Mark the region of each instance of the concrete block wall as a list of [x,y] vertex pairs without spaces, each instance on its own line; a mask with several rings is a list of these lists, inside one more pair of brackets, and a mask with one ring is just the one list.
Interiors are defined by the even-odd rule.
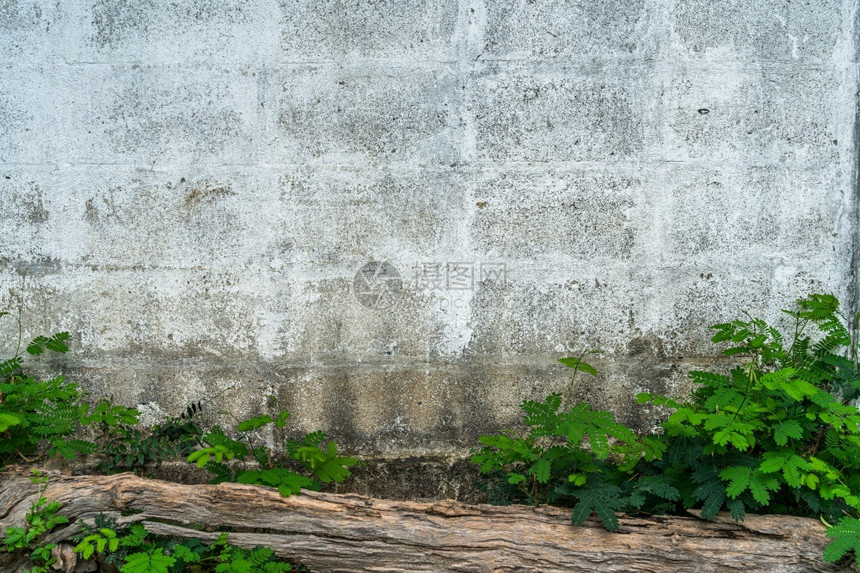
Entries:
[[[717,361],[706,325],[737,317],[743,309],[773,320],[798,296],[831,290],[856,312],[858,10],[857,1],[683,0],[320,0],[0,0],[0,307],[22,308],[27,335],[69,329],[74,351],[55,364],[92,391],[141,408],[151,423],[201,398],[240,416],[265,411],[270,394],[293,412],[296,428],[328,430],[350,452],[371,456],[464,456],[483,432],[514,423],[518,402],[564,388],[570,375],[555,359],[589,348],[602,350],[599,379],[578,381],[575,395],[616,411],[623,421],[646,428],[652,423],[633,402],[638,391],[685,392],[687,370]],[[2,325],[4,350],[13,325]]]

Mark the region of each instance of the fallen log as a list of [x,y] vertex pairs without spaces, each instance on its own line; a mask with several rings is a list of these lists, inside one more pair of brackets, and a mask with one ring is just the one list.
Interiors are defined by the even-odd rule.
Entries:
[[[122,474],[111,476],[69,476],[52,474],[44,496],[62,503],[61,511],[72,523],[51,533],[49,541],[62,542],[78,531],[77,519],[91,522],[99,512],[117,518],[120,523],[143,522],[152,533],[211,540],[219,528],[230,527],[230,543],[240,547],[269,546],[280,556],[306,565],[314,572],[376,571],[581,572],[694,571],[698,573],[722,571],[833,571],[852,570],[848,564],[828,565],[820,559],[827,542],[822,525],[815,520],[788,516],[750,516],[741,524],[722,514],[710,523],[691,517],[622,518],[619,533],[606,532],[596,519],[576,528],[570,524],[570,511],[549,507],[469,505],[449,500],[433,503],[372,499],[363,496],[308,492],[285,499],[272,489],[239,484],[185,485]],[[22,526],[30,504],[38,498],[38,489],[25,475],[0,474],[0,532],[11,526]],[[22,565],[21,557],[3,553],[0,557],[1,571],[13,571]]]

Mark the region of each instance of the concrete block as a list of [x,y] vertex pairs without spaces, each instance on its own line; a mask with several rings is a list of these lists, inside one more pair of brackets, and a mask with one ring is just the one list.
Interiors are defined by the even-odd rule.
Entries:
[[666,119],[663,157],[672,160],[687,159],[744,162],[756,164],[775,162],[826,161],[835,159],[839,152],[838,139],[841,128],[841,106],[846,104],[843,83],[851,80],[838,71],[805,68],[797,69],[781,65],[749,68],[735,64],[720,66],[698,65],[692,66],[679,66],[670,70],[662,79],[660,104]]
[[[100,151],[120,162],[157,165],[161,163],[245,163],[252,157],[257,133],[258,104],[256,81],[253,75],[218,69],[172,70],[152,68],[111,69],[112,80],[93,94],[85,121],[98,129],[92,150],[94,154]],[[84,127],[80,123],[78,129],[82,132]]]
[[149,0],[93,0],[75,5],[73,30],[75,34],[76,54],[78,61],[192,63],[258,63],[269,60],[277,50],[278,26],[278,6],[274,0],[180,0],[166,3]]
[[277,74],[271,80],[266,99],[269,104],[266,120],[270,140],[266,159],[273,164],[299,164],[309,161],[378,165],[392,162],[407,161],[429,164],[456,162],[460,155],[459,119],[461,92],[454,70],[443,65],[419,69],[365,66],[345,69],[326,67],[302,68],[296,67]]
[[266,189],[269,182],[266,172],[232,169],[201,172],[195,168],[181,169],[169,174],[128,168],[102,167],[48,171],[32,168],[5,171],[0,180],[0,189],[9,191],[0,197],[0,202],[16,216],[0,221],[0,225],[10,231],[5,256],[26,261],[33,257],[47,257],[72,265],[85,265],[96,268],[220,268],[255,262],[267,267],[268,262],[260,260],[263,248],[268,245],[269,229],[255,212],[268,200],[259,190]]
[[592,70],[558,67],[545,71],[519,66],[485,67],[470,83],[468,109],[474,118],[475,156],[483,161],[593,161],[612,162],[632,160],[641,155],[645,144],[646,109],[650,107],[649,69],[635,66],[620,67],[609,73],[596,73]]
[[665,291],[660,302],[664,322],[663,337],[669,355],[698,356],[707,361],[705,366],[700,363],[697,369],[706,369],[719,362],[718,357],[726,346],[712,344],[706,341],[713,335],[712,325],[745,318],[744,311],[755,317],[762,318],[790,335],[791,319],[779,311],[784,308],[792,308],[796,299],[818,292],[833,292],[844,302],[850,300],[849,286],[839,275],[841,263],[827,262],[823,265],[814,260],[770,261],[737,259],[733,265],[723,264],[718,266],[692,261],[685,265],[663,269],[660,274],[660,283],[673,285],[673,289]]
[[0,62],[9,63],[28,61],[35,63],[44,63],[45,58],[59,57],[67,46],[64,33],[67,16],[65,8],[58,3],[51,3],[40,0],[8,0],[0,4]]
[[[287,381],[277,387],[281,403],[287,404],[298,427],[305,431],[313,429],[313,420],[320,420],[352,450],[368,455],[415,455],[430,450],[449,455],[465,456],[481,435],[511,424],[521,415],[518,406],[523,399],[542,398],[547,389],[564,382],[564,373],[552,364],[536,367],[471,363],[450,365],[428,371],[410,366],[402,366],[382,372],[365,367],[315,369],[291,372]],[[481,379],[493,379],[492,385],[477,384]]]
[[51,207],[45,194],[44,181],[30,173],[4,169],[0,174],[0,210],[4,215],[0,220],[0,233],[4,238],[2,251],[0,251],[0,260],[7,264],[35,264],[52,256],[53,252],[49,223],[52,216]]
[[[407,365],[381,371],[376,367],[346,365],[308,368],[282,364],[257,365],[241,368],[229,363],[210,359],[206,364],[176,363],[158,366],[144,373],[129,367],[130,363],[118,360],[108,365],[78,367],[69,374],[79,380],[85,379],[94,396],[113,396],[116,401],[137,406],[155,418],[180,414],[190,402],[204,401],[203,419],[208,423],[219,423],[229,428],[235,425],[235,418],[271,413],[279,406],[291,412],[286,431],[293,436],[324,429],[337,442],[341,451],[364,456],[382,455],[387,457],[422,456],[431,451],[443,456],[466,457],[480,435],[508,426],[520,417],[519,403],[524,399],[542,399],[549,390],[566,388],[566,373],[558,364],[535,368],[506,365],[452,365],[431,371]],[[475,384],[476,378],[492,376],[495,381],[492,388]],[[228,411],[232,416],[219,414],[215,407]]]
[[655,17],[644,0],[635,0],[624,2],[595,2],[561,3],[544,0],[521,2],[507,0],[482,4],[470,17],[478,25],[483,24],[484,34],[473,39],[477,43],[472,47],[481,61],[504,60],[546,60],[579,61],[591,59],[650,58],[655,55],[656,39],[650,20]]
[[145,372],[132,367],[130,362],[117,360],[108,364],[88,364],[71,372],[69,377],[79,381],[86,380],[86,385],[93,397],[111,397],[118,403],[135,405],[143,414],[142,419],[150,423],[163,421],[167,416],[178,416],[193,402],[202,401],[204,409],[202,419],[206,425],[218,423],[225,428],[235,427],[235,421],[226,415],[218,414],[219,404],[229,407],[231,411],[242,416],[259,410],[262,397],[259,393],[251,396],[237,390],[241,381],[250,389],[256,390],[254,377],[257,373],[247,372],[247,377],[242,375],[240,369],[227,364],[210,364],[204,369],[179,363],[159,364]]
[[762,61],[782,60],[829,61],[842,36],[850,36],[852,22],[842,17],[842,2],[838,0],[823,0],[799,3],[780,0],[764,0],[760,2],[711,2],[707,0],[694,0],[676,3],[670,13],[670,25],[674,42],[667,48],[674,53],[680,51],[691,57],[720,61],[731,60]]
[[451,247],[459,242],[458,227],[465,201],[465,175],[449,169],[370,169],[358,167],[321,169],[307,167],[283,172],[279,180],[281,224],[286,258],[309,265],[349,263],[351,269],[370,260],[391,261],[413,261],[449,255]]
[[[58,84],[69,79],[67,74],[56,74],[55,70],[40,67],[24,68],[12,65],[0,66],[0,119],[5,127],[0,136],[0,157],[3,163],[38,164],[57,160],[62,148],[69,152],[70,144],[69,130],[70,100],[75,101],[75,94],[65,99]],[[72,85],[67,82],[65,87]]]
[[289,1],[281,0],[281,51],[286,62],[341,61],[345,59],[384,58],[396,60],[453,61],[457,53],[458,22],[460,3],[456,0],[410,0],[399,2],[366,2],[361,0]]
[[418,297],[406,292],[399,296],[396,305],[378,309],[365,307],[356,297],[352,286],[356,270],[344,268],[337,270],[338,278],[318,279],[298,277],[293,278],[291,297],[278,303],[290,314],[290,321],[281,326],[283,334],[277,357],[314,364],[374,364],[383,369],[397,365],[399,360],[417,358],[425,359],[433,354],[431,341],[440,336],[443,329],[442,320],[433,316],[431,309]]
[[[123,177],[107,175],[103,186],[80,193],[76,206],[83,221],[86,240],[76,254],[91,265],[183,268],[219,268],[250,264],[260,260],[259,246],[268,239],[264,219],[251,215],[262,199],[254,195],[267,181],[265,174],[231,171],[204,175],[127,174]],[[143,221],[138,216],[143,212],[150,214]]]
[[256,79],[252,76],[221,69],[193,70],[141,66],[121,67],[88,66],[80,69],[67,67],[5,68],[0,77],[0,105],[17,129],[4,133],[0,145],[8,163],[92,163],[161,166],[177,163],[215,164],[247,162],[252,155],[256,141],[258,108]]
[[530,169],[486,169],[477,176],[473,193],[471,236],[475,250],[510,261],[548,259],[565,261],[569,259],[627,261],[634,255],[641,228],[650,225],[651,213],[639,211],[639,195],[642,191],[643,183],[638,173],[626,173],[616,169],[572,169],[539,167]]
[[739,259],[768,260],[775,258],[801,260],[826,253],[826,259],[850,258],[851,245],[846,228],[850,214],[836,174],[824,167],[809,168],[782,166],[749,167],[745,169],[709,168],[686,166],[671,169],[665,201],[660,213],[666,260],[700,260],[723,256],[726,262]]
[[[108,365],[116,360],[145,359],[167,366],[179,359],[211,358],[236,359],[241,352],[252,351],[253,342],[247,336],[258,326],[254,317],[256,305],[243,289],[250,284],[260,287],[258,277],[242,278],[241,272],[176,269],[161,269],[150,271],[132,268],[108,269],[63,265],[62,273],[46,275],[35,281],[24,279],[23,284],[34,283],[30,292],[14,292],[26,305],[23,310],[26,316],[52,315],[73,336],[76,358],[85,362],[89,359]],[[145,369],[126,364],[128,368],[145,378]],[[76,312],[76,308],[101,309],[101,312]],[[193,303],[195,313],[183,312]]]
[[651,278],[646,270],[637,271],[621,265],[599,267],[586,263],[559,262],[555,265],[545,260],[538,264],[521,261],[509,265],[506,288],[491,287],[478,290],[471,302],[471,318],[474,331],[466,352],[470,356],[492,355],[505,356],[550,356],[554,354],[594,349],[610,350],[624,347],[634,335],[641,319],[647,320],[649,301],[643,294],[649,292]]

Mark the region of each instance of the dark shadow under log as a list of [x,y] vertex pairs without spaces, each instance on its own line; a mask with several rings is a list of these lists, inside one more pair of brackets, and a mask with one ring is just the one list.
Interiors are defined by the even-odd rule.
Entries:
[[[100,512],[119,518],[120,522],[143,521],[152,533],[214,540],[219,528],[230,527],[230,542],[239,547],[270,546],[278,555],[305,564],[314,572],[335,571],[427,571],[640,572],[783,571],[788,572],[852,570],[849,565],[826,565],[820,557],[827,542],[822,524],[814,520],[787,516],[750,516],[740,524],[721,514],[711,523],[691,517],[622,518],[619,533],[609,533],[595,520],[580,528],[570,525],[570,511],[548,507],[469,505],[451,501],[428,503],[374,499],[361,496],[310,492],[284,499],[275,490],[239,484],[185,485],[122,474],[111,476],[68,476],[52,474],[45,496],[63,503],[61,511],[73,524],[53,532],[49,539],[59,543],[77,532],[76,520],[90,521]],[[37,488],[26,476],[8,472],[0,476],[0,532],[11,526],[21,526],[31,503],[38,498]],[[1,553],[1,571],[13,571],[22,565],[20,556]]]

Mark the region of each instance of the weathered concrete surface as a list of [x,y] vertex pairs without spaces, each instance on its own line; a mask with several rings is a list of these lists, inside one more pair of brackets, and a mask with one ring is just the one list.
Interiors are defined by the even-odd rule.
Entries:
[[[600,379],[579,381],[575,393],[643,428],[653,424],[632,400],[643,388],[683,393],[688,370],[716,358],[705,326],[749,312],[774,319],[791,300],[814,291],[833,291],[855,310],[857,211],[857,0],[759,1],[588,0],[584,2],[444,0],[318,2],[261,0],[98,1],[0,0],[0,307],[23,307],[27,334],[68,329],[75,349],[59,364],[94,393],[142,407],[151,422],[201,398],[241,416],[267,408],[267,395],[279,397],[302,429],[326,429],[352,452],[375,456],[464,455],[482,432],[513,422],[519,401],[565,387],[569,374],[554,359],[588,348],[603,348]],[[393,298],[369,308],[394,280],[378,281],[356,297],[356,273],[369,261],[387,261],[403,278]]]

